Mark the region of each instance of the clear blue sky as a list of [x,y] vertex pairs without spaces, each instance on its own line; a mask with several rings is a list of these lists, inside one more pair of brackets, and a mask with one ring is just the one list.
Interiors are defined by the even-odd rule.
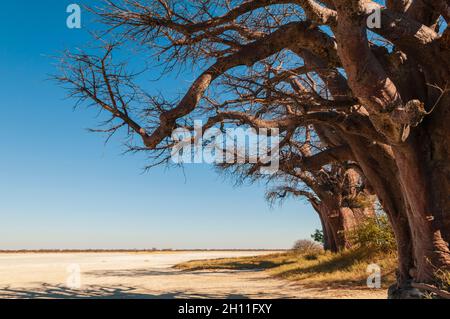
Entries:
[[[124,150],[119,135],[106,145],[102,137],[85,131],[89,127],[94,127],[98,120],[95,112],[83,110],[72,111],[72,101],[64,100],[65,92],[48,79],[48,74],[55,72],[51,56],[62,50],[82,46],[88,39],[89,21],[83,20],[83,30],[70,30],[65,27],[66,6],[74,1],[53,0],[33,1],[2,1],[0,9],[0,102],[1,111],[0,140],[0,249],[107,248],[288,248],[296,239],[307,238],[321,224],[312,209],[300,201],[289,200],[283,207],[270,209],[264,199],[264,184],[234,188],[231,182],[216,174],[210,166],[189,166],[183,175],[182,170],[158,168],[144,174],[145,158],[141,155],[121,155]],[[175,92],[171,81],[161,81],[158,85],[162,91]]]

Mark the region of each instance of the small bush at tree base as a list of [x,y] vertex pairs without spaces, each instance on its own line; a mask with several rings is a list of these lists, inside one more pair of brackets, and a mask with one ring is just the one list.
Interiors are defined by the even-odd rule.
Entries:
[[393,231],[386,214],[378,214],[377,216],[368,218],[355,228],[352,230],[347,232],[346,236],[352,245],[356,246],[374,248],[381,251],[394,251],[396,248],[396,243]]
[[296,241],[292,249],[294,252],[307,255],[313,255],[319,253],[323,251],[323,249],[322,245],[310,240],[302,239],[304,240],[300,240]]

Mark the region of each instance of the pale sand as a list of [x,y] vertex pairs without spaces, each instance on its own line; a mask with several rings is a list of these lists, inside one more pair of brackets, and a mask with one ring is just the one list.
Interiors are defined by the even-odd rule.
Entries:
[[[159,298],[167,299],[174,298],[307,298],[386,298],[386,291],[363,289],[354,290],[305,288],[299,284],[271,278],[263,271],[183,271],[172,269],[174,265],[191,260],[237,257],[267,254],[267,252],[207,252],[140,253],[59,253],[39,254],[31,253],[9,254],[0,254],[0,298],[148,298],[152,299]],[[81,272],[81,289],[67,288],[68,267],[73,264],[79,265]]]

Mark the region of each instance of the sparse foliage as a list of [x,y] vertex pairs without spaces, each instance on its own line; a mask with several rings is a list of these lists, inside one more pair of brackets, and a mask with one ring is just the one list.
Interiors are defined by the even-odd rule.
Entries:
[[301,240],[296,241],[292,249],[295,253],[307,255],[311,254],[315,254],[320,252],[324,250],[323,249],[321,245],[315,242],[310,240],[303,239]]
[[324,243],[324,235],[323,230],[316,229],[314,233],[311,236],[312,239],[316,242],[322,244]]
[[374,248],[380,251],[395,251],[396,245],[394,233],[386,215],[382,214],[369,218],[368,218],[346,234],[351,242],[356,246],[360,246],[370,248]]

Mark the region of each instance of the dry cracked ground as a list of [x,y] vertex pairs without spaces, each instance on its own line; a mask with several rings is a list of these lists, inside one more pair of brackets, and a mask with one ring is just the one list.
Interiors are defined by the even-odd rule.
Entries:
[[[7,254],[0,254],[0,298],[23,298],[54,299],[69,298],[73,299],[84,298],[143,299],[200,298],[224,298],[229,299],[252,298],[350,298],[361,299],[386,298],[385,290],[318,288],[307,288],[298,283],[272,278],[264,271],[251,270],[184,271],[173,269],[176,264],[192,260],[252,256],[267,254],[267,252],[209,252],[135,253],[58,253],[36,254],[29,253]],[[80,276],[77,275],[76,269],[80,269]]]

